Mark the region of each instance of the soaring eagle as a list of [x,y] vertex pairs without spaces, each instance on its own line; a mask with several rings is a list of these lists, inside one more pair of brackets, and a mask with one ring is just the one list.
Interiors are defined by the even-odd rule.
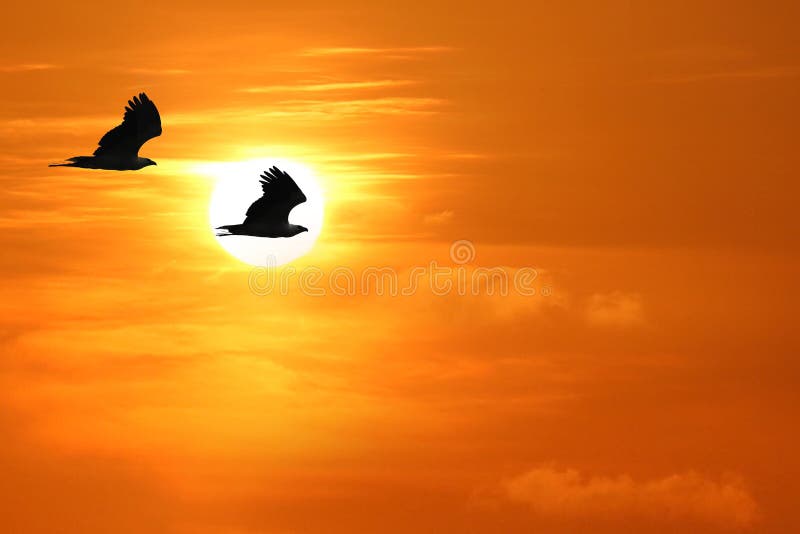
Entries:
[[66,159],[70,163],[51,164],[50,166],[63,166],[96,169],[119,170],[137,170],[150,165],[156,165],[156,162],[148,158],[139,157],[138,153],[143,144],[149,140],[160,135],[162,131],[160,116],[155,105],[144,92],[128,101],[122,123],[106,133],[100,140],[93,156],[78,156]]
[[288,223],[288,217],[293,208],[307,200],[304,194],[289,174],[274,166],[260,176],[263,195],[250,206],[246,213],[246,218],[242,224],[225,225],[216,228],[221,231],[217,236],[242,235],[273,238],[282,237],[291,237],[309,230],[305,227]]

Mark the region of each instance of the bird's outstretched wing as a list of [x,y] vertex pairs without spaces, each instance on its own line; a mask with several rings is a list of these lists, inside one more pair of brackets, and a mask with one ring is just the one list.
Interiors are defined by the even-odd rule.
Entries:
[[154,137],[161,135],[162,131],[160,116],[154,103],[149,99],[145,93],[141,93],[129,100],[125,110],[124,118],[122,123],[106,133],[99,142],[99,147],[94,151],[94,156],[112,156],[124,158],[137,157],[139,150],[144,143]]
[[289,174],[274,166],[260,176],[263,196],[253,203],[246,212],[245,224],[252,223],[281,224],[288,223],[288,215],[294,207],[306,201],[306,197]]

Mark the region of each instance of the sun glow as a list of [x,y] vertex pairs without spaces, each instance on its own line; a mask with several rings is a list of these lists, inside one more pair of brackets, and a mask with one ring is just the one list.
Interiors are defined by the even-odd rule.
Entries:
[[[236,162],[203,164],[198,167],[197,171],[215,178],[217,182],[212,194],[209,209],[209,219],[210,229],[223,249],[240,261],[256,266],[281,266],[307,254],[313,247],[322,229],[324,209],[324,198],[323,191],[312,170],[308,167],[294,161],[276,158],[265,158]],[[272,165],[290,174],[307,197],[307,201],[294,208],[289,217],[289,223],[305,226],[308,231],[289,238],[264,238],[248,236],[217,236],[217,226],[241,223],[249,206],[263,195],[258,176]]]

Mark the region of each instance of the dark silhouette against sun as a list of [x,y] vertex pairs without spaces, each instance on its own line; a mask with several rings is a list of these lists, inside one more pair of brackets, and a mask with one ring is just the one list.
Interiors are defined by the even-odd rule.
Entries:
[[307,200],[305,195],[288,173],[284,172],[274,166],[260,176],[263,195],[248,208],[244,222],[240,224],[236,224],[220,226],[216,230],[223,230],[216,236],[242,235],[273,238],[294,236],[300,233],[309,231],[306,227],[289,223],[288,217],[293,208]]
[[68,163],[51,164],[50,167],[61,166],[113,170],[138,170],[150,165],[156,165],[156,162],[148,158],[139,157],[138,153],[144,143],[162,133],[160,115],[154,103],[149,99],[145,93],[141,93],[128,101],[122,123],[106,133],[99,141],[99,147],[94,151],[93,156],[79,156],[68,158]]

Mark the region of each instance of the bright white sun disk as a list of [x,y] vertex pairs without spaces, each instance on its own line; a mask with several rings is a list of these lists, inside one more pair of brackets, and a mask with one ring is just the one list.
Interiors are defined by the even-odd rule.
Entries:
[[[241,261],[256,266],[281,266],[309,253],[322,230],[324,207],[323,191],[310,168],[290,160],[270,158],[224,163],[210,163],[199,166],[198,172],[214,177],[217,182],[211,197],[209,212],[210,227],[220,245],[230,254]],[[243,223],[248,207],[262,196],[259,176],[274,165],[290,175],[307,197],[307,201],[295,207],[289,215],[289,223],[305,226],[309,230],[289,238],[267,238],[248,236],[216,236],[216,228],[223,225]]]

